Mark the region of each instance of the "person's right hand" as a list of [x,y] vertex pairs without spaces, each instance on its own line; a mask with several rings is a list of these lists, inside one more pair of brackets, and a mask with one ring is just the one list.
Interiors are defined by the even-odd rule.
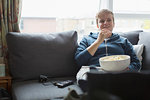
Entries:
[[97,40],[97,41],[102,42],[103,42],[105,38],[109,38],[112,34],[112,32],[110,30],[106,29],[102,29],[99,33]]
[[102,29],[99,33],[97,40],[91,45],[87,48],[88,52],[93,56],[95,53],[100,44],[104,41],[104,39],[109,37],[113,34],[112,33],[110,30],[106,29]]

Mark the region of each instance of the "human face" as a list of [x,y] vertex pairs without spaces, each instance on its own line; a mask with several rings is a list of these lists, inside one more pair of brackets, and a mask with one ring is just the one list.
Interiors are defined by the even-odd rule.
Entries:
[[98,20],[98,26],[100,27],[98,27],[100,30],[105,29],[107,29],[111,31],[111,33],[114,27],[114,22],[112,14],[102,14]]

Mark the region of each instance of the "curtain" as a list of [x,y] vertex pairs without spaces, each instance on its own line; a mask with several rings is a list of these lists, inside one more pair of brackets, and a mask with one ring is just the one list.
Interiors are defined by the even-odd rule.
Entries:
[[6,35],[9,32],[20,32],[19,27],[19,23],[21,14],[22,0],[0,0],[0,50],[1,48],[0,52],[0,56],[3,57],[4,57],[4,62],[7,66],[7,50]]

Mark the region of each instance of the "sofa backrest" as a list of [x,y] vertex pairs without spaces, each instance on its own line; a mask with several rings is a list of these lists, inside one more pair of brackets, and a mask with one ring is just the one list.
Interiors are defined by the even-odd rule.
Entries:
[[6,35],[7,42],[9,55],[9,64],[10,72],[14,80],[23,80],[34,79],[38,79],[40,74],[46,75],[52,77],[60,77],[75,76],[77,72],[77,68],[74,59],[74,54],[78,44],[77,43],[77,32],[75,31],[67,31],[69,32],[51,33],[33,33],[35,34],[27,33],[21,33],[11,32]]
[[134,45],[136,45],[138,43],[139,39],[139,33],[144,31],[142,30],[137,30],[135,31],[123,32],[117,33],[120,35],[126,38]]

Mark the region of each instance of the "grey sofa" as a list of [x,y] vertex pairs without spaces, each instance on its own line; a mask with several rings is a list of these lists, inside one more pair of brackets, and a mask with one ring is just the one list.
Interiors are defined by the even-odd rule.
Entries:
[[[12,96],[13,100],[49,100],[57,99],[55,100],[65,97],[68,93],[69,92],[68,88],[77,90],[78,95],[82,93],[81,89],[79,88],[75,81],[75,76],[78,70],[74,60],[74,53],[76,49],[77,45],[77,32],[75,31],[67,31],[69,32],[51,33],[36,33],[33,34],[29,33],[19,33],[11,32],[6,35],[8,47],[9,57],[9,65],[10,73],[12,77],[13,80],[12,85]],[[73,80],[74,84],[64,88],[57,88],[59,87],[53,85],[53,82],[65,81],[66,80]],[[49,78],[47,83],[39,83],[39,76],[41,75],[45,75],[49,77]]]
[[[69,91],[68,88],[74,89],[76,90],[78,94],[82,94],[82,91],[74,81],[74,84],[64,88],[59,88],[53,85],[52,82],[57,81],[61,81],[70,79],[75,81],[75,76],[79,69],[78,68],[75,63],[74,58],[74,54],[77,47],[78,46],[77,41],[77,32],[75,31],[67,31],[69,32],[64,32],[52,34],[52,33],[39,34],[21,33],[9,32],[6,36],[8,46],[9,58],[9,65],[10,73],[13,79],[12,86],[12,94],[13,100],[35,100],[58,99],[66,96]],[[143,56],[142,63],[142,70],[149,70],[150,68],[150,44],[149,46],[150,41],[149,36],[150,38],[150,33],[141,31],[142,30],[137,30],[139,31],[134,31],[123,33],[119,33],[120,35],[125,37],[129,39],[129,40],[133,45],[140,44],[144,44],[145,47],[142,56]],[[47,86],[43,85],[43,84],[38,82],[39,76],[41,74],[45,75],[50,76],[49,81]]]

